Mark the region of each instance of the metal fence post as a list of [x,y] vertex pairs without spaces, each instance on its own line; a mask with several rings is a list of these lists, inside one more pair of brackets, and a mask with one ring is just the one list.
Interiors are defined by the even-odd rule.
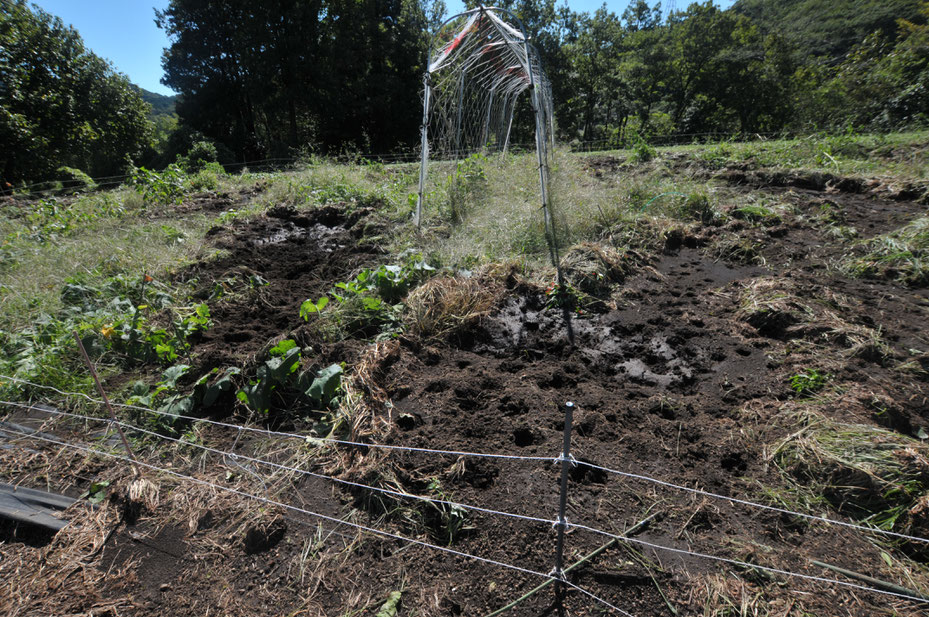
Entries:
[[556,524],[557,532],[556,555],[555,567],[552,574],[557,580],[556,585],[556,601],[560,606],[564,593],[564,586],[562,582],[565,578],[563,567],[563,560],[564,538],[567,526],[566,513],[568,480],[570,467],[574,464],[570,452],[570,446],[573,420],[574,402],[565,402],[565,415],[563,449],[560,459],[561,463],[561,479],[560,498],[558,520]]

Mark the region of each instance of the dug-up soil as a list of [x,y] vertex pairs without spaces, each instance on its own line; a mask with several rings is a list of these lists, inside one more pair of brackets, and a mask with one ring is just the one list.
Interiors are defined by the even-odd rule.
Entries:
[[[195,344],[197,369],[255,365],[273,342],[289,336],[305,348],[308,369],[345,361],[367,412],[361,438],[389,445],[535,458],[491,458],[346,447],[304,468],[351,481],[549,521],[557,517],[565,404],[575,404],[572,456],[601,467],[785,508],[801,507],[800,487],[773,464],[775,447],[803,430],[804,411],[841,422],[879,427],[916,440],[929,429],[927,398],[929,292],[893,281],[849,278],[834,266],[850,248],[810,216],[827,199],[863,239],[889,231],[927,213],[917,201],[814,183],[800,186],[732,173],[717,180],[723,196],[757,191],[792,205],[794,213],[766,226],[733,219],[724,224],[690,226],[637,264],[597,302],[561,311],[543,291],[512,272],[497,274],[494,307],[448,338],[322,339],[298,316],[301,301],[328,293],[333,284],[388,258],[364,239],[378,234],[373,213],[332,206],[309,212],[280,208],[210,230],[208,238],[220,255],[187,271],[207,292],[218,283],[230,292],[210,300],[213,325]],[[74,508],[73,525],[54,538],[36,541],[24,530],[8,530],[0,547],[0,605],[5,614],[486,616],[535,587],[554,566],[556,533],[551,524],[481,511],[459,513],[294,473],[267,487],[254,464],[193,451],[171,461],[172,469],[329,517],[322,519],[168,477],[150,476],[159,493],[130,513],[117,497],[92,510]],[[812,564],[816,560],[918,590],[929,584],[923,551],[851,530],[738,504],[580,465],[569,471],[568,522],[619,535],[642,520],[634,539],[682,551],[674,552],[617,542],[567,575],[569,581],[631,615],[919,615],[925,606],[908,600],[702,558],[703,553],[805,575],[873,586]],[[38,468],[48,474],[36,484],[82,492],[91,480],[106,478],[123,487],[132,479],[128,468],[34,443],[29,458],[0,449],[5,466],[24,477]],[[203,444],[246,455],[291,462],[296,444],[210,428],[197,434]],[[567,565],[609,542],[609,537],[571,526],[564,540]],[[567,615],[621,614],[569,587],[562,603]],[[509,614],[527,616],[559,614],[551,587],[521,603]],[[727,260],[712,249],[733,233],[758,248],[750,259]],[[802,397],[791,387],[791,376],[814,369],[828,379],[818,396]],[[788,298],[805,309],[754,313],[752,304]],[[846,520],[841,504],[823,499],[803,511]],[[368,526],[453,550],[443,551],[398,539],[359,532],[353,525]],[[213,417],[241,423],[245,416],[214,412]],[[255,276],[266,282],[251,290],[243,281]],[[297,421],[274,429],[307,429]],[[605,163],[596,174],[616,173]]]

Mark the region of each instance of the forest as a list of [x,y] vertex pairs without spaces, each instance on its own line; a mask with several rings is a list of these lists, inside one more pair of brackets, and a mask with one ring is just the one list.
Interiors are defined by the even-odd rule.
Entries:
[[[164,168],[197,144],[224,164],[311,153],[392,153],[416,147],[419,129],[423,70],[430,34],[448,13],[442,0],[270,0],[266,2],[175,0],[154,16],[171,41],[163,56],[163,83],[179,93],[176,122],[169,116],[149,117],[150,107],[123,74],[85,47],[76,30],[24,0],[13,0],[0,6],[0,182],[7,191],[37,181],[126,174],[134,166]],[[619,147],[639,138],[653,143],[686,142],[724,136],[894,130],[925,125],[929,116],[929,2],[922,0],[739,0],[727,11],[707,0],[663,16],[660,4],[634,0],[620,15],[604,6],[593,13],[579,13],[553,0],[506,0],[500,4],[521,18],[552,82],[559,141],[593,147]]]

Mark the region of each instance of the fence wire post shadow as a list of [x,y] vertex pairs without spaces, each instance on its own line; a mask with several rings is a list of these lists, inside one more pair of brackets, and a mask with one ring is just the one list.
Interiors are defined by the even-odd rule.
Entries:
[[565,589],[564,581],[566,580],[563,565],[564,536],[567,527],[566,512],[568,480],[570,468],[574,464],[570,452],[570,446],[573,420],[574,402],[565,402],[565,416],[563,446],[563,451],[559,459],[561,463],[561,481],[558,519],[555,525],[557,532],[555,566],[551,574],[557,581],[555,587],[555,601],[560,614],[563,613],[563,601]]

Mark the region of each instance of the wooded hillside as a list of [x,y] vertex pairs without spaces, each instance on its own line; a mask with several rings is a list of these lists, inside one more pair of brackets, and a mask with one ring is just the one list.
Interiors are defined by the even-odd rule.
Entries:
[[[177,123],[166,111],[175,100],[149,97],[155,123],[145,120],[145,104],[112,68],[84,48],[77,33],[53,17],[20,1],[3,4],[0,55],[0,133],[8,144],[2,168],[4,182],[46,179],[61,165],[76,166],[92,174],[111,173],[128,165],[164,166],[203,141],[226,163],[294,156],[300,152],[337,153],[346,152],[388,153],[417,146],[421,113],[422,77],[429,35],[442,20],[446,9],[440,0],[271,0],[261,3],[233,0],[219,4],[190,0],[174,0],[155,17],[171,41],[163,56],[164,83],[181,94],[176,100]],[[592,14],[575,12],[553,0],[506,0],[501,4],[518,14],[539,51],[553,86],[558,139],[598,147],[621,147],[643,139],[653,141],[708,139],[714,136],[859,130],[888,130],[923,125],[929,120],[929,2],[922,0],[741,0],[725,11],[710,1],[696,2],[667,16],[646,0],[633,0],[621,15],[602,7]],[[531,141],[531,123],[516,121],[516,141]],[[29,49],[48,49],[44,56],[29,56]]]
[[845,0],[737,0],[731,10],[749,17],[764,33],[781,33],[803,58],[824,57],[834,61],[841,61],[847,53],[868,35],[879,31],[883,37],[893,38],[898,30],[898,19],[910,20],[919,19],[921,0],[889,0],[875,1]]

